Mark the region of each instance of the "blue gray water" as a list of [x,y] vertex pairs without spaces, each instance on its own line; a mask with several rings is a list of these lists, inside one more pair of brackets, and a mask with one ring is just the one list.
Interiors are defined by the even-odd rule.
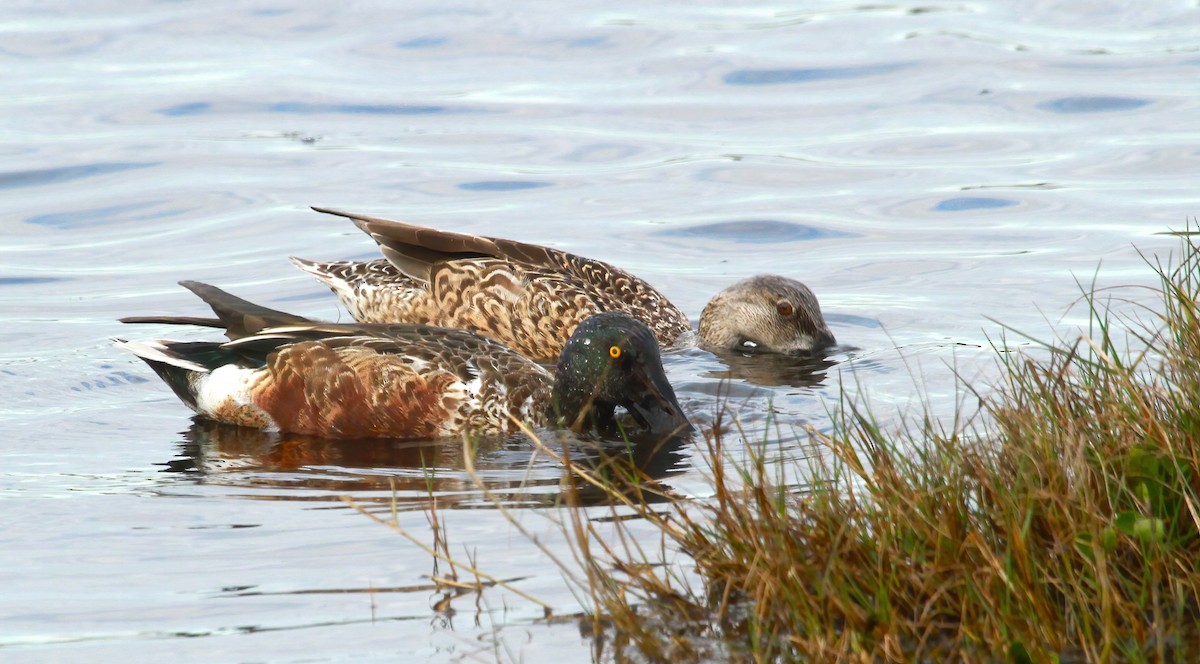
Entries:
[[[308,204],[347,208],[444,228],[544,243],[621,265],[653,282],[695,319],[707,298],[732,281],[763,271],[802,279],[818,293],[842,347],[820,373],[759,358],[725,361],[695,350],[665,360],[684,404],[698,422],[710,419],[720,384],[748,430],[762,432],[769,403],[781,414],[772,458],[813,455],[797,427],[825,428],[843,387],[888,413],[914,408],[922,394],[936,413],[953,413],[961,400],[951,372],[993,377],[987,346],[1003,322],[1035,333],[1079,323],[1077,278],[1106,285],[1153,283],[1136,249],[1164,255],[1177,245],[1165,233],[1200,213],[1196,186],[1200,156],[1200,12],[1194,3],[933,2],[890,4],[543,2],[278,3],[269,1],[92,3],[11,1],[0,9],[0,429],[5,526],[0,532],[0,659],[11,661],[291,662],[503,659],[587,661],[589,644],[572,624],[542,622],[542,608],[500,591],[453,599],[439,612],[428,557],[405,539],[345,506],[342,494],[382,509],[396,493],[400,524],[419,539],[432,539],[424,510],[436,495],[456,549],[566,614],[580,607],[554,566],[507,523],[468,477],[454,445],[312,446],[281,451],[271,438],[192,424],[189,413],[140,362],[111,348],[110,336],[162,336],[166,329],[122,327],[117,316],[202,312],[177,279],[205,280],[266,304],[318,317],[345,318],[327,291],[291,267],[285,257],[368,258],[374,246],[348,223],[308,211]],[[554,551],[567,553],[552,522],[561,469],[521,444],[486,449],[478,461],[483,479]],[[685,446],[661,469],[677,491],[704,495],[703,457]]]

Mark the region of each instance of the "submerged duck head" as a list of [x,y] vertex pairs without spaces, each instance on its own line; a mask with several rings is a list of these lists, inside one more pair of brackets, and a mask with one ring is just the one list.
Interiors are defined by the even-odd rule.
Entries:
[[553,390],[553,414],[565,425],[576,430],[594,427],[603,432],[616,431],[615,409],[622,406],[648,434],[661,436],[689,432],[692,427],[684,415],[663,369],[656,337],[645,324],[623,313],[607,312],[589,317],[578,326],[560,354]]
[[701,315],[698,334],[701,346],[711,350],[730,350],[756,352],[772,352],[793,355],[814,354],[837,343],[821,313],[817,298],[809,288],[799,281],[776,275],[759,275],[736,283],[716,295],[705,307]]

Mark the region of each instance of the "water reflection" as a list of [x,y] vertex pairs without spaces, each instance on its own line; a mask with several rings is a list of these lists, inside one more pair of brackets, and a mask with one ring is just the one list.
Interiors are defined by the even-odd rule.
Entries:
[[245,427],[231,426],[197,418],[184,434],[184,458],[167,463],[167,470],[173,472],[190,472],[206,475],[242,471],[267,472],[290,472],[315,467],[339,466],[354,468],[375,468],[461,466],[461,446],[439,445],[430,441],[400,441],[381,439],[334,441],[308,436],[265,432]]
[[725,366],[724,370],[707,371],[703,376],[720,380],[738,380],[765,387],[788,386],[805,388],[818,386],[825,381],[829,369],[838,363],[826,355],[808,356],[790,356],[774,354],[754,353],[722,352],[714,355]]
[[[522,436],[482,438],[471,442],[470,450],[458,439],[406,441],[389,439],[331,440],[302,435],[271,433],[196,418],[184,435],[179,456],[162,464],[163,471],[193,475],[199,483],[249,490],[243,496],[257,499],[338,501],[342,495],[351,494],[361,502],[392,505],[393,500],[402,509],[423,508],[435,497],[440,508],[472,508],[492,506],[495,499],[508,506],[553,505],[562,501],[562,488],[570,479],[567,463],[615,482],[623,483],[642,500],[658,500],[671,491],[659,481],[685,469],[681,462],[689,437],[677,437],[666,440],[595,441],[578,438],[564,432],[539,432],[544,448]],[[609,502],[603,492],[577,482],[578,491],[573,500],[589,505]]]

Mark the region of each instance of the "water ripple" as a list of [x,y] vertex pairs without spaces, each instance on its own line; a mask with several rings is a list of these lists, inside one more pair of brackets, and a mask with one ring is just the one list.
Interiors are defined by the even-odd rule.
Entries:
[[161,109],[157,112],[162,115],[170,117],[180,117],[198,115],[206,113],[212,110],[212,104],[208,102],[189,102],[168,107]]
[[342,104],[291,102],[280,102],[266,105],[265,111],[279,113],[310,114],[357,114],[380,115],[420,115],[442,113],[446,111],[448,107],[437,105],[366,104]]
[[492,181],[482,181],[464,182],[457,185],[457,188],[465,191],[486,192],[492,192],[513,191],[534,189],[552,186],[553,183],[541,181],[499,180]]
[[90,177],[129,170],[148,168],[158,166],[161,162],[103,162],[97,163],[47,169],[0,172],[0,189],[6,189],[55,184]]
[[702,238],[729,241],[740,243],[772,243],[854,237],[856,234],[776,220],[734,220],[656,231],[653,235]]
[[984,197],[957,197],[943,200],[931,208],[936,211],[953,212],[983,209],[994,209],[1018,205],[1018,201],[1008,199]]
[[183,209],[171,209],[142,214],[130,214],[160,205],[165,202],[160,200],[153,200],[133,203],[55,213],[36,215],[25,219],[26,223],[57,229],[72,229],[104,223],[110,223],[159,219],[184,213]]
[[1047,101],[1036,105],[1037,109],[1063,114],[1089,113],[1123,111],[1131,110],[1143,107],[1151,103],[1150,100],[1135,98],[1111,96],[1074,96]]
[[[265,112],[304,115],[335,114],[366,115],[428,115],[448,112],[449,107],[441,105],[377,104],[346,103],[274,102],[260,105]],[[211,102],[189,102],[160,108],[158,114],[169,117],[184,117],[208,114],[217,110]]]
[[40,284],[59,282],[68,280],[67,278],[57,277],[0,277],[0,286],[18,286]]
[[820,152],[841,159],[848,159],[869,164],[894,161],[900,161],[906,165],[939,164],[966,159],[968,154],[973,163],[1026,163],[1030,153],[1042,147],[1034,140],[1025,136],[979,130],[972,132],[921,133],[916,135],[866,135],[820,147]]
[[396,48],[403,49],[420,49],[437,47],[445,44],[450,40],[446,37],[442,36],[423,36],[395,43]]
[[887,74],[906,68],[908,64],[895,63],[852,67],[777,69],[744,69],[731,72],[722,77],[724,82],[731,85],[773,85],[857,78]]

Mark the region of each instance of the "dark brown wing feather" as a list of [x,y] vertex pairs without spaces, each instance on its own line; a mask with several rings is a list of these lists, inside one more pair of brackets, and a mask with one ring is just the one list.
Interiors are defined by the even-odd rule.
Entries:
[[[347,218],[376,241],[390,260],[409,276],[426,281],[429,277],[428,265],[440,262],[483,257],[502,258],[534,266],[560,266],[561,262],[552,255],[565,253],[550,248],[515,241],[434,229],[383,218],[318,207],[312,207],[315,211]],[[414,274],[404,268],[411,267],[410,263],[424,263],[426,267]]]
[[234,340],[253,335],[266,328],[286,325],[312,323],[310,319],[261,306],[238,297],[211,285],[195,281],[184,280],[178,283],[190,290],[211,307],[218,318],[179,316],[135,316],[118,319],[124,323],[154,323],[224,328],[229,339]]

